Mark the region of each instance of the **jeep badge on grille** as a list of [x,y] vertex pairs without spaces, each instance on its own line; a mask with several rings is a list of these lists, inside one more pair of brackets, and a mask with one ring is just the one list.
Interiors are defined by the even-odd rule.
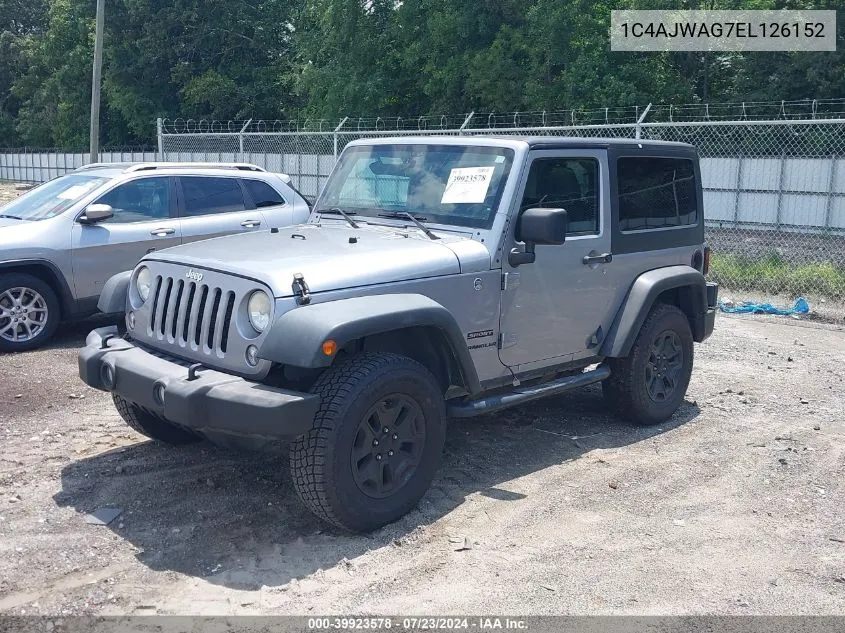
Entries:
[[194,271],[193,269],[189,269],[189,271],[185,274],[186,278],[190,279],[198,283],[202,280],[204,274]]

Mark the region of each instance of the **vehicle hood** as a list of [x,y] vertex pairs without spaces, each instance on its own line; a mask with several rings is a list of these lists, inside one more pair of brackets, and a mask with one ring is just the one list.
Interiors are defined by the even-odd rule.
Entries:
[[37,221],[32,221],[0,218],[0,259],[16,259],[28,257],[42,257],[48,252],[58,248],[63,249],[67,248],[71,233],[61,217]]
[[455,274],[483,269],[490,270],[490,256],[485,246],[466,237],[444,234],[440,240],[432,240],[416,230],[361,224],[358,230],[346,225],[307,224],[279,229],[278,234],[267,231],[235,235],[196,242],[156,252],[145,258],[240,275],[266,283],[277,297],[293,296],[293,276],[300,272],[312,293],[338,289]]
[[28,223],[26,221],[18,220],[10,218],[0,218],[0,229],[7,227],[10,227],[24,223]]

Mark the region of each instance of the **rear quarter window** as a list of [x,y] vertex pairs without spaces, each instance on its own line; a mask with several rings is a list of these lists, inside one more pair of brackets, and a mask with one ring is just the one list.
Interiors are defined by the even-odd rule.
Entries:
[[285,205],[286,201],[275,189],[265,182],[256,180],[244,179],[243,183],[256,208]]
[[644,157],[619,157],[617,165],[619,221],[619,229],[624,232],[694,225],[698,222],[698,199],[693,160],[678,158]]

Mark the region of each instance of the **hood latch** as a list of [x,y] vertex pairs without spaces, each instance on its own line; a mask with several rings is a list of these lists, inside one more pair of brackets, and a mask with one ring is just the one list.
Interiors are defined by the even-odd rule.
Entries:
[[304,276],[300,273],[295,273],[293,277],[293,282],[292,286],[294,294],[297,296],[297,303],[300,305],[308,305],[311,300],[310,292],[307,284],[304,279]]

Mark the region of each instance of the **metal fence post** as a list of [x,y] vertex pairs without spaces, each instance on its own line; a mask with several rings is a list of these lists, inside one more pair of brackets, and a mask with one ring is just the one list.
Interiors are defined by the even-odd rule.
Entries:
[[244,163],[244,134],[247,129],[252,121],[251,117],[243,126],[238,134],[239,142],[239,161]]
[[738,158],[736,190],[733,217],[734,227],[739,221],[739,217],[740,199],[742,191],[743,163],[744,157],[741,152]]
[[649,103],[646,107],[643,112],[637,120],[635,130],[635,138],[640,140],[641,136],[641,126],[645,118],[648,114],[653,104]]
[[157,132],[158,154],[158,160],[162,162],[164,161],[163,144],[163,120],[160,116],[157,120]]
[[345,124],[348,119],[348,116],[343,118],[336,128],[334,129],[333,138],[333,143],[334,147],[333,154],[335,162],[337,161],[338,155],[338,148],[339,132]]
[[475,113],[474,111],[471,111],[467,116],[463,123],[460,127],[459,130],[459,135],[463,135],[465,130],[469,124]]
[[828,184],[828,192],[826,204],[825,221],[824,230],[825,228],[825,234],[829,234],[832,228],[831,224],[835,185],[836,185],[837,168],[839,161],[835,153],[830,156],[831,161],[829,181]]
[[777,201],[775,225],[776,231],[781,229],[782,205],[784,192],[784,182],[786,166],[786,148],[782,149],[777,196]]

